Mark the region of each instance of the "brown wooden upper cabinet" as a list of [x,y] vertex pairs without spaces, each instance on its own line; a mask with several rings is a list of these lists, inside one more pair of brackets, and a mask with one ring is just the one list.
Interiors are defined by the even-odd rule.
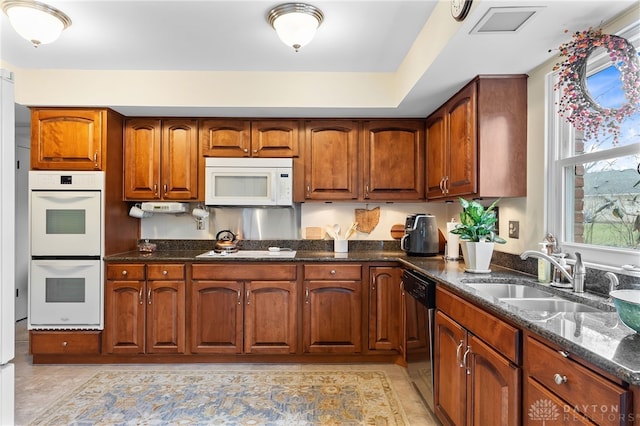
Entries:
[[300,120],[245,120],[223,119],[211,119],[200,121],[200,140],[202,144],[204,156],[213,157],[295,157],[299,155]]
[[369,121],[347,120],[313,120],[305,122],[304,174],[296,179],[296,200],[320,200],[324,201],[341,200],[381,200],[388,201],[399,200],[414,201],[424,199],[424,120],[373,120]]
[[144,201],[149,200],[194,201],[203,199],[203,191],[198,184],[198,173],[203,173],[204,167],[198,149],[197,119],[174,119],[166,120],[137,118],[127,120],[125,127],[124,156],[124,200]]
[[[31,112],[31,170],[104,170],[108,130],[121,139],[122,126],[121,117],[112,111],[104,109],[70,109],[48,108],[34,108]],[[109,128],[108,121],[113,116],[117,128]]]
[[425,141],[423,120],[378,120],[363,122],[362,138],[364,147],[363,152],[363,198],[370,200],[408,200],[412,201],[424,199],[424,151]]
[[475,78],[428,118],[426,124],[426,187],[427,199],[452,199],[459,196],[478,197],[517,197],[526,196],[527,93],[527,75],[500,75],[496,76],[480,76]]
[[304,179],[294,179],[294,186],[299,187],[301,182],[304,187],[304,193],[303,200],[356,200],[359,195],[358,181],[359,159],[358,134],[359,122],[350,120],[318,120],[305,122]]

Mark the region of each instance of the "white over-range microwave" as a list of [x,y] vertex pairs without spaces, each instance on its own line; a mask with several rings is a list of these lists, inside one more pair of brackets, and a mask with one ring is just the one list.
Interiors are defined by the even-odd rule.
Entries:
[[205,162],[205,204],[216,206],[291,206],[293,186],[292,158],[214,158],[208,157]]

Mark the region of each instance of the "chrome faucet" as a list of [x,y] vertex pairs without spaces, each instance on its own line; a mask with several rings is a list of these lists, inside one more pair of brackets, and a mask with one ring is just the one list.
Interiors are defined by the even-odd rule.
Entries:
[[[605,272],[605,276],[609,281],[609,293],[615,290],[619,287],[619,282],[618,278],[614,273],[610,272]],[[612,301],[612,298],[610,294],[608,300],[608,301]]]
[[530,256],[536,258],[541,258],[548,261],[567,278],[568,281],[572,283],[573,291],[579,293],[584,293],[584,285],[586,270],[581,258],[581,253],[577,252],[575,253],[576,257],[576,262],[574,266],[574,272],[573,276],[554,258],[540,251],[528,250],[523,252],[520,256],[523,261]]

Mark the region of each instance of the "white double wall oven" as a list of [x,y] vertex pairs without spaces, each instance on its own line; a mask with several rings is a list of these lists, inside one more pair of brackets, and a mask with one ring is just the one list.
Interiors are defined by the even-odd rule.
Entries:
[[103,329],[103,273],[104,237],[104,200],[105,178],[104,172],[80,171],[31,171],[29,175],[30,249],[31,255],[29,277],[29,302],[28,323],[29,329]]

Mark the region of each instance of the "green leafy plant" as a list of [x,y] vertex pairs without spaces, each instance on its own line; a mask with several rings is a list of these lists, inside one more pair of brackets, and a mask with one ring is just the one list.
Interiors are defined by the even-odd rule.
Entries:
[[499,200],[494,201],[487,209],[476,201],[468,201],[460,197],[459,199],[463,210],[460,214],[460,223],[450,232],[460,236],[460,240],[464,241],[477,242],[483,241],[503,244],[507,241],[498,236],[495,231],[495,225],[497,221],[497,217],[495,209]]

